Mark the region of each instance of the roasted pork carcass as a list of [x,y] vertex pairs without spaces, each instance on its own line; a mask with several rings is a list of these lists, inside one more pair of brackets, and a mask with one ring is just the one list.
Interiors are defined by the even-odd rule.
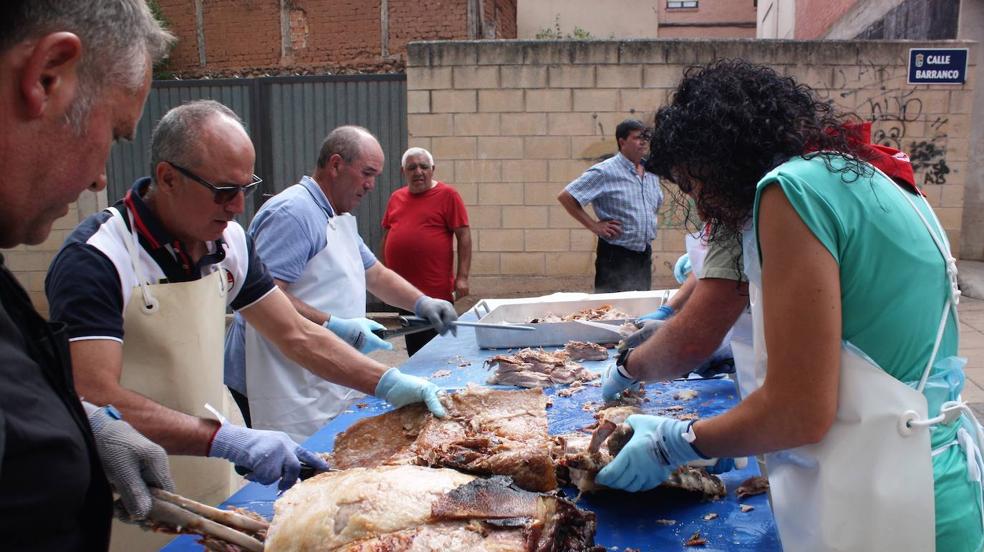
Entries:
[[[627,417],[642,412],[635,406],[623,406],[603,409],[596,413],[597,425],[590,439],[586,439],[580,434],[559,437],[560,447],[559,464],[567,468],[569,481],[578,488],[581,494],[600,490],[606,488],[594,482],[595,475],[615,457],[632,437],[632,428],[624,422]],[[726,493],[726,489],[721,479],[701,468],[690,466],[681,466],[666,479],[660,486],[675,488],[697,493],[709,499],[722,498]]]
[[440,552],[463,550],[504,552],[593,550],[594,516],[560,497],[524,491],[511,485],[509,478],[497,477],[486,480],[452,470],[405,466],[385,466],[370,469],[360,468],[320,475],[291,488],[275,505],[275,511],[265,549],[272,552],[300,551],[321,552],[417,551]]
[[557,485],[552,455],[552,444],[547,433],[546,398],[539,389],[519,390],[499,390],[476,387],[470,387],[464,391],[451,395],[444,400],[449,416],[443,419],[436,418],[421,404],[410,405],[378,416],[361,420],[336,437],[332,462],[339,469],[405,464],[453,468],[480,475],[508,475],[522,488],[534,491],[547,491],[555,489]]
[[565,350],[572,360],[578,361],[591,360],[589,361],[608,360],[608,350],[603,346],[596,343],[577,341],[570,341],[565,344]]
[[513,385],[526,388],[547,387],[560,384],[570,384],[577,381],[584,382],[596,379],[600,376],[572,360],[570,354],[563,350],[548,352],[541,349],[525,348],[512,355],[497,355],[485,361],[486,367],[494,367],[495,371],[486,383],[490,384]]

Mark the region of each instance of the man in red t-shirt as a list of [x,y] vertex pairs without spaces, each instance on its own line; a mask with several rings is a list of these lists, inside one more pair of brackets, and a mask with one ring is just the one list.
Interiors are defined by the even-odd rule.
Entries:
[[[459,194],[453,187],[433,179],[435,166],[432,155],[426,149],[413,147],[407,150],[402,157],[402,173],[407,186],[399,188],[390,197],[382,223],[384,231],[382,241],[383,258],[386,265],[430,297],[451,301],[462,298],[469,293],[468,280],[471,261],[471,239],[466,208]],[[436,335],[434,330],[405,335],[408,353],[412,355]],[[458,261],[456,274],[454,271],[452,233],[457,241]]]

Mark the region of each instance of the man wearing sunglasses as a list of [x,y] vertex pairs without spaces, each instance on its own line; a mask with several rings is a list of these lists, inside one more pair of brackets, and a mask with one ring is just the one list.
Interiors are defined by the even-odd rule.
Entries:
[[[322,143],[313,173],[266,202],[250,223],[249,234],[277,284],[291,300],[296,308],[306,319],[333,329],[338,314],[360,323],[352,325],[351,335],[362,344],[363,353],[388,343],[371,334],[375,323],[365,319],[367,291],[389,304],[428,319],[440,334],[455,330],[451,324],[458,317],[450,302],[430,297],[377,260],[358,234],[356,218],[352,215],[366,194],[372,191],[384,165],[384,153],[376,138],[365,128],[344,125],[333,130]],[[303,365],[279,350],[275,341],[262,335],[259,327],[249,328],[248,311],[243,311],[230,329],[226,342],[226,381],[230,388],[248,396],[249,415],[255,427],[281,430],[298,439],[306,438],[358,398],[351,390],[322,379],[311,378]]]
[[437,415],[444,415],[434,385],[364,357],[325,328],[300,316],[284,293],[277,288],[242,227],[232,219],[244,210],[245,195],[255,190],[260,179],[253,174],[255,151],[239,117],[225,106],[211,100],[199,100],[169,110],[154,129],[151,146],[152,177],[138,179],[120,202],[84,221],[70,236],[53,262],[45,285],[53,318],[67,323],[76,385],[80,393],[96,404],[113,404],[134,427],[172,454],[172,469],[179,491],[204,501],[219,500],[228,494],[229,466],[190,456],[223,457],[249,472],[248,478],[267,484],[277,482],[282,490],[296,482],[302,461],[324,470],[328,467],[319,456],[298,446],[286,433],[252,429],[210,417],[204,404],[230,409],[222,387],[224,315],[228,305],[287,356],[306,368],[308,378],[328,380],[366,393],[374,393],[397,406],[424,400]]

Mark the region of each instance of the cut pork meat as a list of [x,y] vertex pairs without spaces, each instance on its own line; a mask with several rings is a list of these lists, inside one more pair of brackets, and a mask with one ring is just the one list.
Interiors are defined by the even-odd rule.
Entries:
[[600,320],[625,320],[633,317],[609,304],[605,304],[598,307],[589,307],[563,316],[559,316],[552,313],[548,313],[542,316],[532,318],[528,323],[550,323],[565,322],[577,320],[599,321]]
[[608,350],[603,346],[596,343],[577,341],[570,341],[565,344],[565,350],[572,360],[579,361],[587,360],[591,361],[608,360]]
[[546,398],[539,389],[510,391],[470,387],[464,391],[449,396],[445,401],[449,416],[443,419],[434,418],[422,404],[411,405],[374,417],[361,420],[336,437],[332,462],[339,469],[405,464],[453,468],[480,475],[508,475],[522,488],[534,491],[550,491],[557,487],[552,452],[552,444],[547,433]]
[[344,552],[413,551],[443,552],[460,550],[502,552],[604,550],[593,546],[595,523],[594,514],[576,508],[572,503],[556,496],[527,492],[512,486],[509,478],[497,477],[485,480],[451,470],[404,466],[385,466],[369,469],[361,468],[319,475],[292,488],[277,503],[266,546],[271,552],[306,551]]
[[597,379],[600,375],[589,370],[571,359],[571,355],[566,351],[562,350],[547,352],[541,349],[525,348],[512,355],[497,355],[485,361],[486,367],[494,367],[496,370],[488,380],[488,384],[513,385],[526,388],[547,387],[560,384],[570,384],[576,382],[585,382]]
[[[567,468],[569,481],[578,488],[581,494],[601,490],[606,488],[594,482],[594,476],[616,456],[632,437],[632,427],[624,423],[627,417],[641,412],[637,407],[624,406],[603,409],[596,413],[597,425],[589,440],[581,434],[575,434],[554,439],[559,443],[558,452],[559,464]],[[726,493],[726,488],[720,478],[707,472],[702,468],[687,466],[681,466],[668,477],[660,486],[680,489],[699,494],[708,499],[722,498]]]

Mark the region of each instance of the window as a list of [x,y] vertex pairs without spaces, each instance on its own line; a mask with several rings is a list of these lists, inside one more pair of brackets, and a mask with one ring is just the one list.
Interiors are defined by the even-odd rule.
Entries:
[[667,0],[667,9],[694,9],[698,8],[698,0]]

